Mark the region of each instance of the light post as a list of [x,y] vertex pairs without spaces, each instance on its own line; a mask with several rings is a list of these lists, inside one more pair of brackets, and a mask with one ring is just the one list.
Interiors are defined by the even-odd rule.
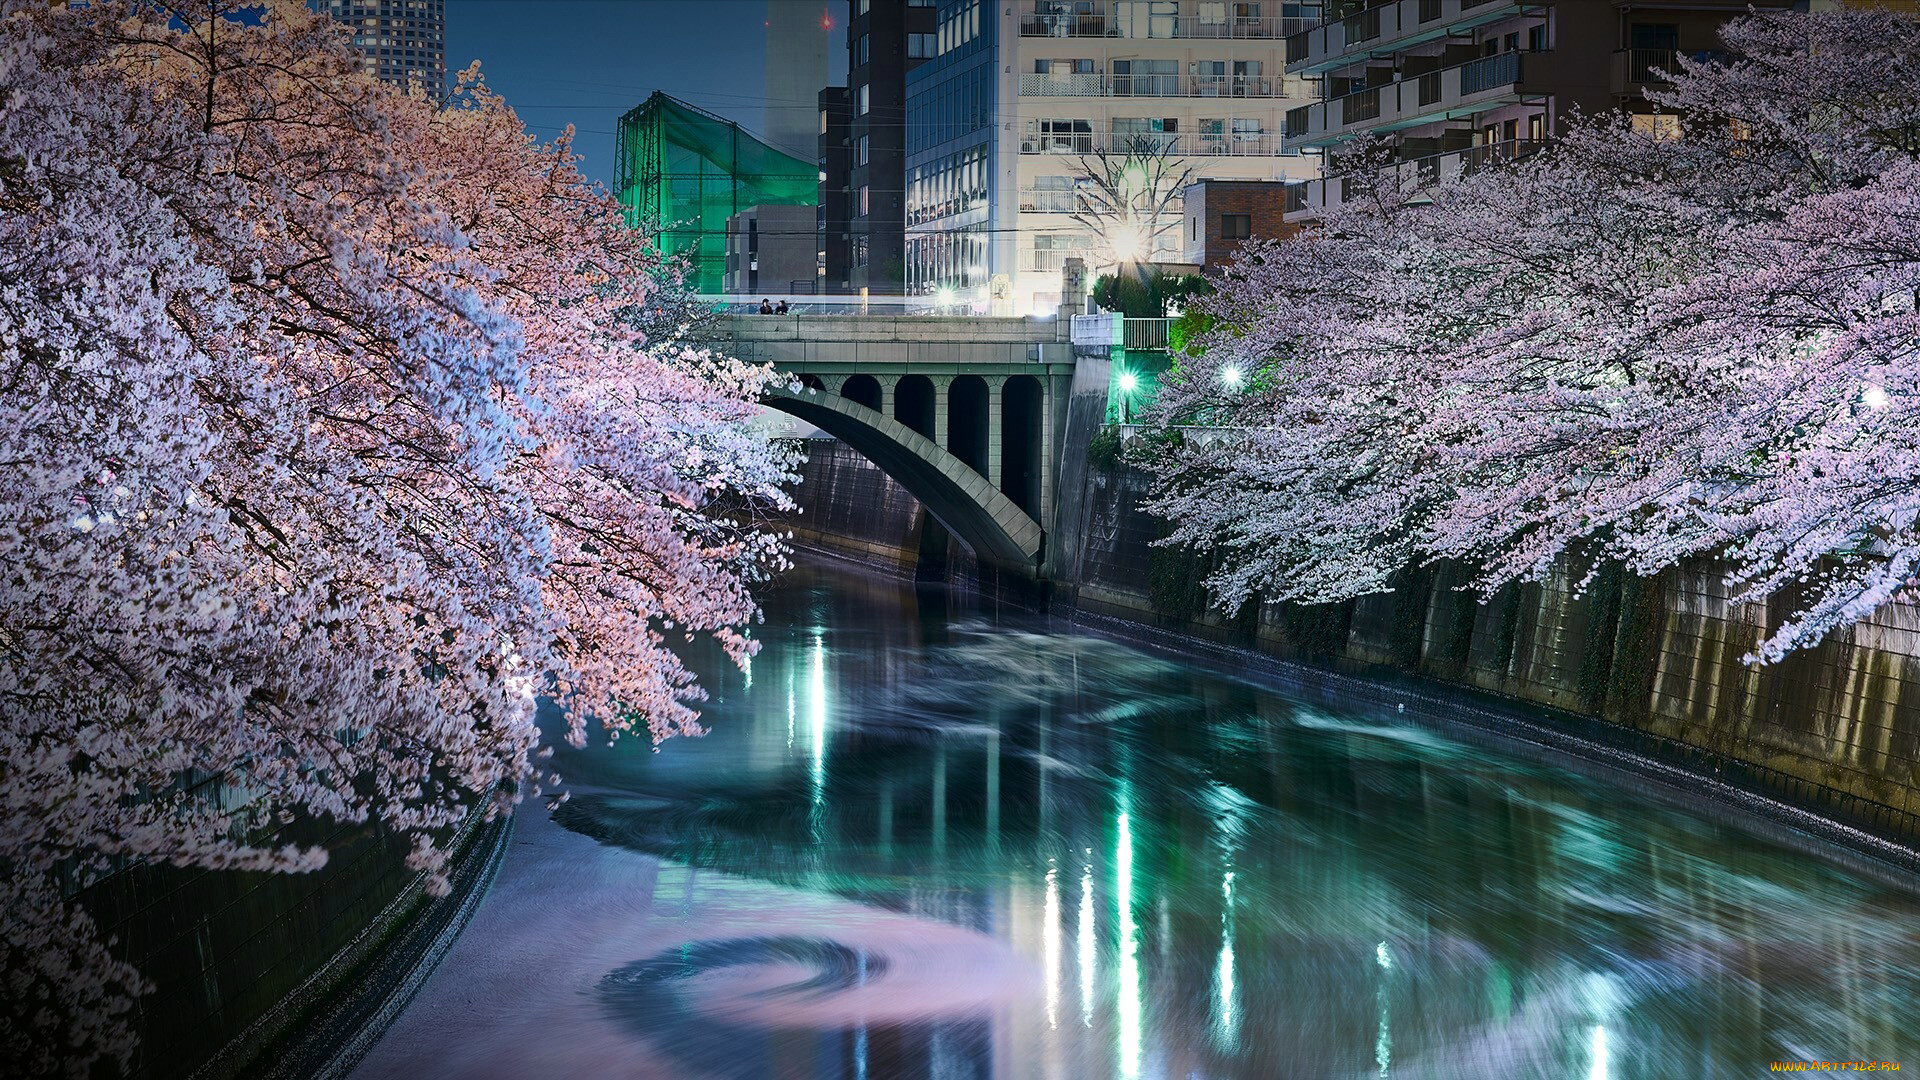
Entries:
[[1133,372],[1122,372],[1118,379],[1118,387],[1121,395],[1122,415],[1122,424],[1131,424],[1130,411],[1131,398],[1138,387],[1138,378]]

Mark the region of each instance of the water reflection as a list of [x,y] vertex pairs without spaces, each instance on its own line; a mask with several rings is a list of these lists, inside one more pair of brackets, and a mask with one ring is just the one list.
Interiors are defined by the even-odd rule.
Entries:
[[[711,735],[650,754],[620,746],[560,755],[576,794],[556,820],[605,844],[853,902],[807,935],[706,941],[609,971],[599,1003],[633,1040],[667,1053],[691,1074],[739,1075],[713,1063],[719,1048],[781,1076],[1535,1076],[1648,1077],[1751,1074],[1775,1058],[1898,1056],[1920,1001],[1919,905],[1909,893],[1801,855],[1696,812],[1651,805],[1605,784],[1453,743],[1378,711],[1303,703],[1102,642],[925,613],[908,592],[818,573],[799,577],[771,603],[754,681],[709,668]],[[953,952],[873,936],[867,923],[883,914],[998,940],[1032,967],[997,966],[958,992]]]

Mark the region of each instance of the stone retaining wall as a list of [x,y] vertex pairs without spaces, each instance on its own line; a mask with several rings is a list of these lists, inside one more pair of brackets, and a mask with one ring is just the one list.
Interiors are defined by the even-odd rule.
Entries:
[[1395,672],[1484,691],[1607,721],[1623,743],[1689,759],[1697,749],[1754,785],[1886,833],[1920,839],[1920,609],[1900,605],[1776,665],[1754,666],[1742,661],[1779,616],[1763,603],[1734,604],[1720,567],[1701,562],[1645,580],[1611,566],[1597,569],[1583,588],[1572,569],[1541,583],[1506,588],[1487,602],[1458,588],[1466,576],[1451,566],[1404,574],[1396,592],[1320,608],[1269,602],[1230,618],[1206,609],[1198,581],[1207,569],[1183,553],[1151,546],[1161,526],[1138,506],[1149,485],[1145,474],[1123,467],[1089,475],[1081,581],[1060,586],[1067,604],[1294,659],[1326,662],[1347,670]]

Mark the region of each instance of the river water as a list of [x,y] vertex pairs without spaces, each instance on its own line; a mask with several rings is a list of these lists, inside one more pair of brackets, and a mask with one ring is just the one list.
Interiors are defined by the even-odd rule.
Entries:
[[625,742],[556,755],[573,795],[559,813],[522,812],[501,872],[473,922],[356,1075],[380,1078],[602,1076],[763,1078],[1024,1077],[1732,1077],[1761,1075],[1775,1059],[1920,1059],[1920,903],[1897,876],[1825,861],[1771,828],[1436,734],[1392,706],[1291,697],[1104,640],[962,609],[946,595],[816,566],[793,572],[769,598],[763,650],[746,676],[708,665],[710,735],[650,748]]

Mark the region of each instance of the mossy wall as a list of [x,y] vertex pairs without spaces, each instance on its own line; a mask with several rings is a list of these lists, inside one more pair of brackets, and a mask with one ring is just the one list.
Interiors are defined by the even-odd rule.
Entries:
[[1124,465],[1088,478],[1089,527],[1080,580],[1062,589],[1078,607],[1295,658],[1369,671],[1395,671],[1485,691],[1605,721],[1628,747],[1710,751],[1729,779],[1777,791],[1792,800],[1906,835],[1920,811],[1920,609],[1901,605],[1776,665],[1753,666],[1743,660],[1777,618],[1763,603],[1734,604],[1719,566],[1703,562],[1644,579],[1619,566],[1564,567],[1544,582],[1507,586],[1488,599],[1468,589],[1464,569],[1443,565],[1402,573],[1392,592],[1319,608],[1268,602],[1230,617],[1206,608],[1200,584],[1210,566],[1207,554],[1152,547],[1164,528],[1138,508],[1148,486],[1145,475]]

